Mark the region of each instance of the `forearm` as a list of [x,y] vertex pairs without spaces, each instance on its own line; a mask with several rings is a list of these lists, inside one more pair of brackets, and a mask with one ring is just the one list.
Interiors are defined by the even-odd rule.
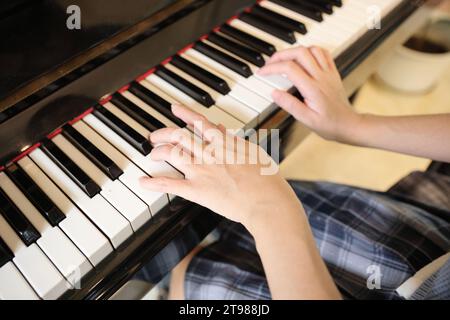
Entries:
[[288,213],[282,208],[277,212],[262,214],[258,222],[250,231],[255,238],[257,249],[262,261],[273,299],[341,299],[340,295],[320,255],[302,207],[300,203],[296,208],[290,208]]
[[400,117],[387,117],[371,115],[361,115],[353,125],[349,126],[342,138],[341,142],[364,147],[375,148],[407,154],[415,156],[429,158],[438,161],[450,162],[450,114],[445,115],[408,116]]

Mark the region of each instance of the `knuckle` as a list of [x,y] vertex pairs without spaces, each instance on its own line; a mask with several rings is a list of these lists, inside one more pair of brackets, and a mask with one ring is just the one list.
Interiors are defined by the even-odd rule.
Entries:
[[312,53],[316,55],[321,54],[321,50],[320,48],[316,46],[312,46],[310,49],[311,53]]
[[300,47],[299,48],[298,52],[301,56],[302,55],[306,54],[309,49],[308,47],[302,46]]

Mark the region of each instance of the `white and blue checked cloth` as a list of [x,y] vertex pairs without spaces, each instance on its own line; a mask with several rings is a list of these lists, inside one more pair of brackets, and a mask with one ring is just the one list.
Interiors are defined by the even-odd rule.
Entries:
[[[302,202],[309,219],[318,248],[336,284],[344,297],[348,299],[403,299],[395,290],[423,267],[450,251],[450,177],[436,172],[415,172],[402,180],[388,192],[383,193],[347,186],[322,182],[309,182],[293,181],[291,185]],[[227,221],[218,228],[220,239],[199,252],[193,259],[188,268],[185,280],[185,294],[188,299],[270,299],[271,297],[262,265],[256,250],[253,238],[242,225]],[[409,298],[413,299],[450,299],[450,258],[420,286]],[[379,270],[379,286],[375,287],[367,285],[371,266]]]

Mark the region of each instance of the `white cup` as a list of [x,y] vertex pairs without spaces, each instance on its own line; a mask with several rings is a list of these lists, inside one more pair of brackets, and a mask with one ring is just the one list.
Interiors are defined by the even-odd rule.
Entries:
[[[392,56],[382,63],[375,76],[391,87],[397,90],[412,93],[424,93],[428,92],[434,88],[443,74],[447,70],[450,65],[450,51],[443,53],[427,53],[411,49],[404,46],[401,46],[396,48]],[[442,18],[431,23],[427,30],[427,39],[445,46],[450,49],[450,18]]]

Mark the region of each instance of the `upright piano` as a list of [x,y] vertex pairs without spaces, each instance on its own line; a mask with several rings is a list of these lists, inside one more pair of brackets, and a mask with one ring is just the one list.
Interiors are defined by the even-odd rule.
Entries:
[[0,4],[0,34],[2,39],[0,89],[0,299],[109,299],[146,264],[154,284],[160,280],[222,220],[219,216],[200,206],[170,195],[143,190],[138,181],[141,176],[181,176],[170,164],[150,161],[148,133],[163,127],[185,127],[184,123],[170,114],[171,103],[179,102],[205,115],[212,121],[236,129],[280,129],[283,155],[299,143],[298,123],[272,102],[271,92],[274,88],[296,92],[289,80],[282,76],[261,77],[256,71],[277,51],[301,45],[317,45],[331,50],[350,96],[364,82],[393,48],[406,40],[416,28],[425,22],[428,10],[421,0],[136,0],[127,2],[116,0],[15,0]]

